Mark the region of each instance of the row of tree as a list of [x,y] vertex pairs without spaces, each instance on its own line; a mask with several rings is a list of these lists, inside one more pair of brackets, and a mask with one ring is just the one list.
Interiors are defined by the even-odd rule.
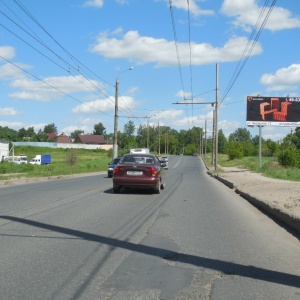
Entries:
[[[186,130],[182,130],[178,131],[168,126],[157,126],[141,125],[136,128],[133,121],[129,120],[124,126],[123,131],[118,131],[118,137],[119,155],[128,152],[130,148],[149,148],[151,152],[155,152],[161,154],[181,154],[190,155],[194,153],[209,153],[213,151],[213,138],[203,131],[203,128],[196,127]],[[228,154],[229,159],[239,158],[246,156],[257,156],[259,152],[259,135],[252,137],[249,131],[245,128],[238,128],[226,138],[222,130],[218,130],[218,153],[224,154]],[[300,128],[296,128],[294,132],[289,134],[279,143],[269,139],[265,140],[262,137],[261,144],[262,156],[278,156],[278,161],[283,165],[300,167]],[[50,133],[57,133],[57,128],[53,122],[52,124],[45,125],[44,130],[40,130],[36,134],[33,127],[23,128],[17,131],[6,127],[0,127],[0,139],[5,139],[12,142],[17,141],[26,141],[26,140],[42,142],[54,140],[47,135]],[[107,134],[104,126],[101,122],[94,125],[94,129],[92,134],[103,135],[109,144],[113,142],[113,133]],[[76,130],[69,136],[74,139],[79,134],[84,134],[83,130]]]

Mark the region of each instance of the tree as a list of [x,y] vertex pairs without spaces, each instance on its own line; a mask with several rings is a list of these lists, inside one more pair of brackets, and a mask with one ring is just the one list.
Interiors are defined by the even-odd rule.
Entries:
[[27,138],[27,131],[24,127],[20,129],[19,128],[18,134],[21,139],[23,139]]
[[243,148],[240,142],[234,141],[228,143],[227,152],[230,161],[231,160],[238,158],[242,158],[244,156],[243,149]]
[[102,123],[100,121],[99,123],[94,125],[94,128],[93,135],[104,135],[102,136],[106,135],[106,129]]
[[31,138],[33,138],[35,135],[34,127],[28,127],[27,132],[27,136]]
[[147,126],[145,125],[140,125],[137,130],[136,143],[137,141],[138,147],[144,148],[145,146],[146,148],[147,142]]
[[249,131],[245,128],[239,128],[229,135],[228,141],[230,142],[237,141],[251,141],[251,135]]
[[221,128],[218,133],[218,153],[220,153],[224,154],[226,150],[227,142],[227,140]]
[[84,130],[76,130],[70,134],[71,138],[75,139],[77,136],[84,133]]
[[266,143],[268,150],[270,156],[274,156],[273,155],[276,151],[278,146],[276,145],[278,144],[270,139],[269,138],[266,142]]
[[44,133],[56,133],[56,134],[58,133],[57,128],[54,123],[50,123],[52,124],[45,125],[44,129]]
[[49,139],[47,133],[40,131],[39,133],[34,136],[33,141],[40,142],[47,142]]
[[130,137],[134,134],[135,128],[134,122],[130,120],[130,121],[127,122],[124,126],[124,128],[123,133],[129,137]]
[[6,126],[7,127],[1,127],[0,125],[0,139],[5,139],[12,142],[14,141],[18,141],[19,140],[18,133],[16,130],[11,129]]

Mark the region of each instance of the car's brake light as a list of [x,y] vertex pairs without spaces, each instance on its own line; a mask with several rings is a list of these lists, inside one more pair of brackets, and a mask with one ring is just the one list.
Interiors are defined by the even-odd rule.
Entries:
[[118,173],[120,169],[117,165],[114,169],[114,175]]
[[157,171],[156,168],[152,167],[151,166],[151,170],[152,176],[156,176],[157,175]]

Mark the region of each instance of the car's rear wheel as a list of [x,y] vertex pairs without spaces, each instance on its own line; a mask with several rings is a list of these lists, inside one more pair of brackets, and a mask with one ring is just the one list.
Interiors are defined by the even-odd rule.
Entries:
[[113,189],[114,193],[117,193],[115,194],[120,193],[120,187],[114,187]]
[[161,188],[161,183],[159,182],[155,190],[156,195],[157,194],[160,194]]

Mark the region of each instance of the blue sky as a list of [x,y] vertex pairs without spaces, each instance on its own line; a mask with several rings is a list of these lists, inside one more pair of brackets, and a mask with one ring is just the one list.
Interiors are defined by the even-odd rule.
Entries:
[[[136,127],[149,121],[150,126],[165,125],[178,130],[191,128],[195,126],[204,128],[206,123],[208,132],[212,131],[213,107],[209,104],[195,104],[201,102],[216,102],[216,64],[218,64],[218,83],[219,93],[218,126],[227,136],[239,127],[246,128],[246,95],[277,96],[300,96],[300,59],[299,55],[300,19],[300,6],[298,0],[282,1],[268,1],[268,5],[264,8],[265,0],[226,0],[222,1],[188,0],[53,0],[49,1],[17,0],[4,1],[0,3],[0,124],[16,130],[33,126],[36,132],[48,124],[55,123],[59,133],[69,134],[78,129],[91,134],[95,124],[101,122],[106,128],[107,133],[113,133],[114,119],[115,85],[117,77],[119,81],[119,131],[130,120],[134,121]],[[274,126],[263,127],[263,137],[279,140],[293,129]],[[258,127],[248,128],[253,136],[258,135]],[[271,9],[272,2],[277,4]]]

